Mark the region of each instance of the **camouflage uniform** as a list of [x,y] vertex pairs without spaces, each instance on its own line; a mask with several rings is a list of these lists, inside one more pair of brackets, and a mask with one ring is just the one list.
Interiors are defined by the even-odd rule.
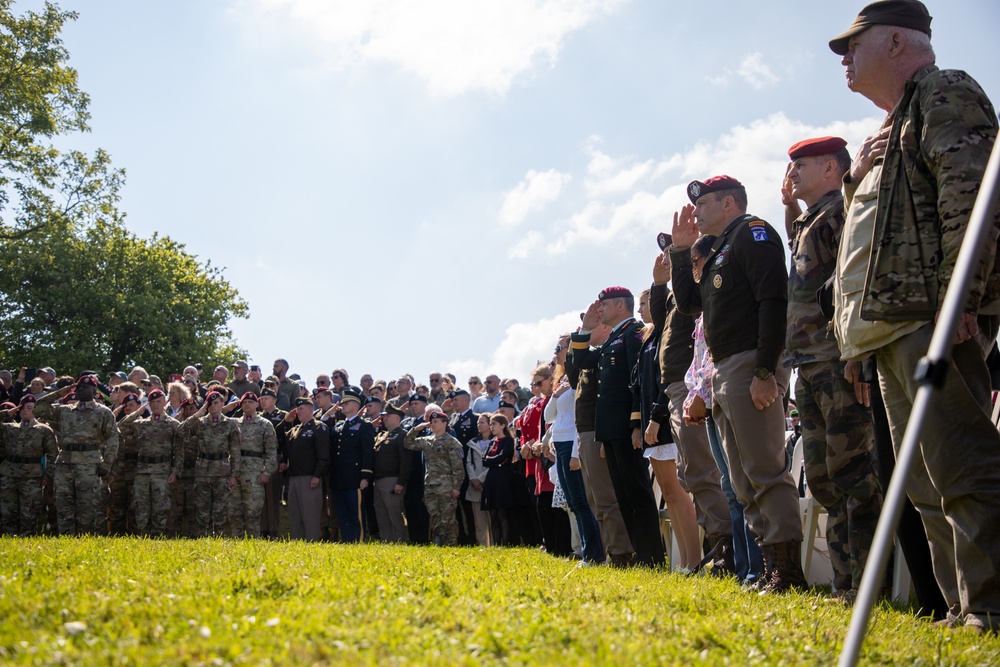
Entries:
[[54,473],[53,463],[57,455],[57,445],[54,433],[49,426],[35,421],[28,423],[0,424],[0,450],[2,457],[0,464],[0,521],[4,534],[26,536],[36,534],[43,507],[42,481],[43,477],[42,457],[46,463],[44,475],[47,484],[51,484]]
[[[285,484],[284,474],[276,469],[264,486],[264,504],[261,514],[260,532],[266,537],[277,538],[280,530],[280,516],[282,491]],[[284,433],[277,428],[283,420],[286,413],[276,408],[270,412],[262,412],[260,416],[268,420],[275,429],[278,440],[278,455],[279,461],[286,443]]]
[[170,486],[170,509],[168,515],[167,535],[171,537],[192,537],[195,531],[194,502],[195,469],[198,458],[198,437],[192,433],[178,428],[176,439],[177,445],[183,456],[183,463],[175,484]]
[[828,513],[826,533],[836,591],[846,591],[859,586],[881,508],[881,498],[872,449],[873,441],[870,409],[856,401],[853,385],[846,380],[837,342],[817,302],[816,293],[834,272],[840,235],[844,225],[844,203],[840,191],[834,191],[826,194],[795,221],[789,244],[791,251],[791,268],[789,276],[785,366],[798,367],[795,396],[801,419],[805,470],[809,488]]
[[93,402],[64,405],[54,403],[59,397],[56,391],[41,397],[36,404],[35,415],[50,422],[59,437],[60,451],[55,466],[54,492],[58,530],[61,535],[70,535],[103,532],[98,523],[98,515],[103,524],[103,513],[98,512],[101,506],[101,479],[107,475],[116,460],[119,444],[119,433],[113,413],[106,407]]
[[183,422],[180,429],[182,437],[188,433],[194,434],[198,440],[198,457],[194,472],[195,480],[193,494],[195,526],[193,537],[201,537],[207,534],[219,535],[224,534],[230,496],[229,477],[239,470],[241,459],[241,441],[240,430],[236,420],[221,415],[215,419],[211,414],[200,417],[193,416]]
[[136,471],[136,462],[138,458],[138,439],[134,430],[123,431],[120,426],[120,442],[119,453],[112,469],[113,480],[109,484],[107,505],[110,535],[117,535],[135,534],[135,518],[132,508],[133,488]]
[[261,473],[269,477],[277,471],[277,441],[274,427],[269,420],[257,414],[242,417],[238,422],[242,438],[241,461],[235,475],[238,484],[231,489],[230,508],[230,526],[233,535],[259,537],[261,533],[261,512],[264,504],[265,488],[259,481]]
[[[874,234],[860,313],[864,319],[925,325],[885,342],[876,351],[876,362],[894,447],[900,446],[918,388],[912,372],[927,350],[933,330],[933,320],[946,291],[997,134],[997,113],[979,85],[963,71],[939,70],[931,64],[917,71],[907,84],[890,118],[891,128],[877,196]],[[991,390],[984,354],[994,342],[1000,310],[1000,262],[996,262],[1000,225],[1000,211],[993,210],[987,239],[972,279],[965,311],[979,316],[979,334],[952,347],[944,382],[925,409],[920,443],[905,490],[923,520],[931,552],[934,574],[951,612],[972,626],[1000,628],[1000,579],[996,576],[1000,555],[1000,435],[989,417]]]
[[165,535],[170,507],[170,495],[168,478],[171,474],[178,475],[183,468],[183,451],[176,441],[176,434],[180,424],[177,420],[165,415],[153,415],[147,418],[138,418],[139,411],[125,418],[119,425],[124,437],[126,433],[134,434],[138,441],[136,468],[131,506],[134,514],[136,533],[154,536]]
[[425,464],[425,481],[424,500],[430,519],[430,534],[432,542],[450,546],[458,545],[458,524],[455,509],[455,499],[452,495],[453,490],[460,490],[465,473],[462,458],[462,447],[460,442],[450,434],[418,436],[428,426],[422,423],[410,429],[404,441],[404,447],[410,450],[423,452]]

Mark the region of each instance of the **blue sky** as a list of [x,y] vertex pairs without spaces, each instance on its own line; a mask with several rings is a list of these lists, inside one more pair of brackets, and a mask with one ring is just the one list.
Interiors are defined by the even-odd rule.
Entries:
[[[92,132],[61,144],[89,149],[103,146],[128,174],[122,203],[130,228],[141,235],[168,234],[203,259],[211,259],[250,304],[250,318],[231,323],[237,341],[266,367],[280,355],[309,380],[336,367],[386,378],[410,371],[424,380],[431,371],[453,371],[463,384],[469,373],[526,376],[536,359],[548,359],[558,333],[569,328],[602,287],[622,283],[637,293],[649,284],[657,231],[669,231],[671,213],[685,203],[684,187],[690,180],[727,172],[747,184],[751,211],[782,226],[778,191],[789,145],[805,137],[839,133],[853,149],[879,125],[881,112],[844,85],[843,67],[826,42],[848,27],[863,3],[721,2],[676,3],[652,0],[364,0],[246,0],[151,3],[106,0],[60,4],[81,14],[63,33],[82,87],[92,96]],[[960,3],[928,2],[939,66],[969,70],[995,101],[1000,93],[997,40],[1000,6],[993,0],[968,0]],[[22,1],[15,12],[40,5]]]

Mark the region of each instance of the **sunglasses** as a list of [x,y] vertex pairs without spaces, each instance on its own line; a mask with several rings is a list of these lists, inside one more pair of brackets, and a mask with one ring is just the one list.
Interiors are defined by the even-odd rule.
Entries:
[[545,381],[546,380],[541,380],[543,381],[536,381],[531,383],[532,388],[533,387],[539,387],[543,385]]

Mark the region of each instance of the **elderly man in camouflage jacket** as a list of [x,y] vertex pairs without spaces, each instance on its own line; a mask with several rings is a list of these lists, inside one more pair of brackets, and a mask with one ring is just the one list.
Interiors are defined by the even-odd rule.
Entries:
[[[913,371],[926,353],[998,129],[996,112],[980,86],[965,71],[937,69],[930,41],[931,16],[918,0],[883,0],[864,7],[849,30],[830,41],[830,48],[843,58],[849,89],[865,96],[888,114],[881,130],[864,142],[845,181],[850,204],[840,249],[835,285],[836,329],[846,358],[858,358],[874,352],[894,446],[899,448],[918,387]],[[991,387],[984,357],[996,338],[1000,299],[1000,266],[996,261],[1000,214],[991,210],[993,224],[974,275],[940,390],[928,407],[914,468],[906,485],[907,494],[920,513],[930,544],[934,573],[949,607],[949,620],[979,631],[1000,627],[1000,435],[989,417]]]

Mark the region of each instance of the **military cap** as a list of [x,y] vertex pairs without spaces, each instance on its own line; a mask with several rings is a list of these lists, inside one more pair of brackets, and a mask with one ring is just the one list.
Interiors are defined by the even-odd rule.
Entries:
[[[22,407],[28,403],[35,403],[37,400],[35,396],[31,394],[27,394],[21,398],[17,407]],[[11,402],[10,405],[11,407],[15,407]]]
[[381,399],[376,396],[369,396],[365,398],[364,403],[366,406],[373,403],[377,403],[381,404],[383,403],[382,399]]
[[396,415],[402,419],[406,416],[405,412],[399,408],[391,404],[386,404],[384,410],[380,414],[384,416],[387,415]]
[[501,408],[510,408],[515,410],[517,409],[515,405],[510,403],[506,401],[501,400],[498,407]]
[[788,150],[789,158],[794,161],[800,158],[820,156],[833,154],[847,146],[847,142],[839,137],[828,136],[803,140],[792,145]]
[[86,385],[90,385],[96,388],[98,385],[98,381],[95,375],[91,374],[83,374],[78,378],[77,382],[77,386]]
[[157,389],[152,391],[147,394],[147,399],[151,401],[158,398],[163,398],[165,395],[162,390]]
[[311,393],[314,397],[322,393],[328,394],[332,398],[334,392],[328,387],[323,386],[315,388]]
[[303,405],[308,405],[312,406],[313,402],[310,398],[306,397],[299,397],[293,400],[293,404],[295,408],[299,407]]
[[359,392],[357,392],[352,388],[346,388],[342,391],[341,398],[341,403],[351,402],[355,402],[361,405],[363,397]]
[[232,368],[240,368],[244,369],[249,370],[249,364],[244,360],[238,360],[231,365]]
[[206,395],[205,400],[206,403],[210,403],[217,398],[224,401],[225,400],[222,394],[218,391],[213,390]]
[[413,394],[415,395],[411,396],[409,400],[410,402],[417,401],[425,403],[425,404],[428,403],[428,399],[425,397],[419,394]]
[[124,381],[128,381],[128,376],[122,371],[118,371],[111,373],[110,377],[116,377]]
[[631,292],[628,288],[620,286],[612,286],[606,288],[599,293],[598,299],[602,301],[609,299],[616,298],[632,297],[633,296]]
[[710,178],[704,181],[693,181],[687,185],[687,194],[692,204],[696,204],[698,199],[707,194],[724,190],[735,189],[745,189],[743,185],[736,179],[727,175],[718,175]]
[[662,232],[657,235],[657,244],[661,251],[666,251],[672,244],[672,235],[668,233]]
[[277,398],[277,393],[270,389],[263,389],[260,393],[261,397],[265,396],[269,396],[275,398]]
[[280,383],[279,379],[275,376],[274,375],[270,375],[264,380],[264,384],[272,383],[275,384],[280,384]]
[[192,397],[188,397],[183,400],[180,405],[181,408],[192,406],[190,407],[197,407],[198,405],[196,399]]
[[134,393],[128,393],[123,397],[122,402],[123,405],[131,401],[138,403],[140,402],[140,398],[138,394]]
[[295,381],[299,381],[302,379],[300,375],[298,373],[294,373],[290,375],[289,374],[288,379]]
[[218,371],[220,370],[228,372],[229,369],[225,366],[220,364],[213,370]]
[[242,396],[240,400],[242,402],[247,400],[251,400],[257,403],[259,400],[257,395],[251,391],[246,391]]
[[789,414],[791,418],[792,417],[798,417],[799,415],[799,413],[797,409],[792,409]]
[[834,53],[841,56],[846,55],[850,39],[871,27],[877,25],[886,25],[917,30],[931,36],[930,24],[932,19],[925,5],[918,0],[879,0],[869,4],[862,9],[848,30],[830,41],[829,46]]
[[56,375],[56,372],[50,367],[46,367],[39,369],[39,373],[44,373],[52,375]]
[[432,411],[428,417],[428,421],[435,419],[441,419],[447,421],[448,419],[448,415],[442,411]]
[[467,390],[461,388],[456,390],[449,392],[448,397],[449,399],[453,399],[459,396],[471,396]]

